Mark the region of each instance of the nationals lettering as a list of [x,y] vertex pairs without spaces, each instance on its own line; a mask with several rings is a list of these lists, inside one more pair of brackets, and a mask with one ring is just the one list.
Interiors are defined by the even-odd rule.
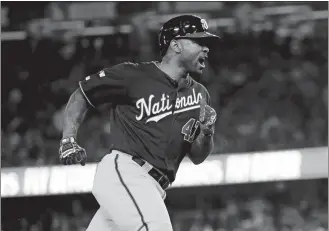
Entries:
[[[136,116],[136,120],[140,121],[144,116],[150,117],[146,120],[146,124],[147,123],[152,121],[157,122],[166,117],[172,114],[172,110],[173,105],[170,101],[169,96],[163,93],[160,101],[154,101],[155,96],[152,93],[149,97],[147,101],[143,98],[138,99],[136,103],[136,107],[140,110],[140,114]],[[196,94],[196,93],[193,87],[191,95],[178,97],[176,100],[174,114],[196,109],[200,107],[199,103],[202,98],[202,94],[200,93]]]

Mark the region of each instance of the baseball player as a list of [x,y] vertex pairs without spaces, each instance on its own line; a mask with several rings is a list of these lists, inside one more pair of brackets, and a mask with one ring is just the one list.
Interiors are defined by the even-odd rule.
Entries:
[[210,107],[210,97],[205,87],[190,77],[202,74],[209,51],[209,45],[216,43],[219,37],[207,32],[208,27],[205,20],[193,15],[183,15],[171,19],[164,24],[159,35],[159,42],[162,61],[136,64],[132,63],[123,63],[100,71],[87,77],[79,83],[79,87],[71,96],[64,112],[63,137],[60,143],[59,156],[64,165],[78,164],[85,165],[87,156],[85,150],[77,144],[76,138],[78,129],[88,109],[97,107],[105,103],[111,103],[111,142],[110,153],[104,156],[97,167],[93,185],[92,192],[100,206],[93,218],[87,230],[92,231],[169,231],[173,230],[164,201],[166,195],[165,191],[175,179],[176,173],[183,158],[187,155],[195,165],[202,163],[212,151],[213,145],[214,124],[216,119],[216,111]]

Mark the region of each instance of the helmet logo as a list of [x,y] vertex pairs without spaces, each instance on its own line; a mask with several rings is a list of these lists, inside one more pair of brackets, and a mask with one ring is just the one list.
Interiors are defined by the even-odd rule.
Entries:
[[208,30],[208,25],[205,19],[201,19],[201,23],[202,27],[204,30]]

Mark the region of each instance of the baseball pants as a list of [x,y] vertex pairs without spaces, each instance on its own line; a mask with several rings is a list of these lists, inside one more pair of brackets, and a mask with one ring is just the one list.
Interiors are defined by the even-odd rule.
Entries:
[[92,192],[100,206],[90,223],[86,231],[173,231],[169,215],[166,207],[164,201],[166,194],[159,184],[147,173],[150,169],[145,165],[142,167],[132,160],[132,156],[115,150],[105,156],[98,165],[94,180]]

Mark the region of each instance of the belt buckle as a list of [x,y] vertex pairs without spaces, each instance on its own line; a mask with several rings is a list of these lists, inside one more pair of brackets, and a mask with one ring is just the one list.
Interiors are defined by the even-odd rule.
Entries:
[[[158,182],[163,189],[165,189],[169,187],[170,183],[170,181],[166,175],[162,174],[161,175],[161,176],[157,182]],[[165,183],[164,181],[163,186],[160,182],[164,177]]]

